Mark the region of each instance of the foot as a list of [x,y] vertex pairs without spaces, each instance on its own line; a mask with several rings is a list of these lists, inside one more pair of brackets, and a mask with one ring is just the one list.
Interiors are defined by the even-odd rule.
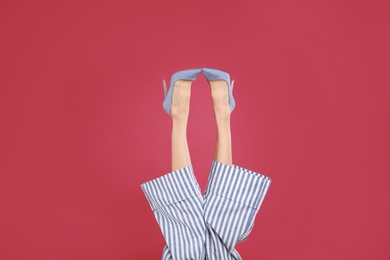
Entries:
[[175,119],[187,119],[189,114],[190,95],[191,91],[191,87],[192,81],[190,80],[179,80],[175,82],[172,95],[171,116]]
[[212,102],[213,100],[214,114],[216,119],[225,119],[230,117],[230,113],[231,113],[230,109],[229,98],[228,86],[225,80],[210,80],[209,82],[211,90]]

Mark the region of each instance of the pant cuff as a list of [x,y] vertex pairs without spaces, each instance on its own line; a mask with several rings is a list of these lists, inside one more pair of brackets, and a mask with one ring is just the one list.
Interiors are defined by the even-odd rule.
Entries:
[[192,197],[197,196],[201,199],[201,194],[199,185],[196,180],[194,175],[192,166],[189,166],[173,171],[155,179],[149,181],[141,184],[141,188],[143,191],[153,211],[157,209],[186,199]]
[[253,208],[259,209],[272,181],[269,177],[236,165],[227,165],[213,160],[206,190],[206,193],[211,192],[246,205]]

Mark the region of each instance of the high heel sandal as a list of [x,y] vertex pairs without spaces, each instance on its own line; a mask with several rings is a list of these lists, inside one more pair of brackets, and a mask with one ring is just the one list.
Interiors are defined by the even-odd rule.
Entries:
[[234,110],[235,106],[235,101],[232,93],[234,84],[234,80],[233,80],[230,85],[230,75],[226,72],[214,69],[207,68],[203,68],[203,72],[207,80],[222,80],[226,81],[227,85],[228,85],[229,97],[230,111],[232,112]]
[[167,89],[165,80],[163,80],[163,84],[165,96],[165,98],[163,102],[163,107],[166,112],[170,115],[170,111],[172,102],[173,89],[174,85],[177,80],[191,80],[191,81],[195,80],[198,75],[202,72],[202,69],[189,69],[187,70],[179,71],[173,74],[171,78],[169,90],[167,94]]

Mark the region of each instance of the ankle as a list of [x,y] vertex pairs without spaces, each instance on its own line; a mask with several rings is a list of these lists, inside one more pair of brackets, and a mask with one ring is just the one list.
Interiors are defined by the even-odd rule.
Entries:
[[216,120],[226,121],[230,119],[231,112],[230,110],[230,106],[228,105],[214,105],[214,116]]
[[189,115],[189,106],[181,105],[172,105],[171,108],[171,116],[172,118],[180,121],[185,120],[187,120]]

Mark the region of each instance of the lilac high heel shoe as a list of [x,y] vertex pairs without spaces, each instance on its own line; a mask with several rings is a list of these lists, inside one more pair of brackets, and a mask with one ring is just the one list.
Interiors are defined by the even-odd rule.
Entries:
[[173,89],[174,85],[177,80],[195,80],[197,77],[202,71],[202,69],[189,69],[187,70],[179,71],[173,74],[171,78],[169,90],[167,94],[167,89],[165,80],[163,80],[163,84],[165,96],[165,98],[163,102],[163,107],[166,112],[170,115],[170,111],[172,103],[172,99]]
[[230,111],[232,112],[234,110],[235,106],[235,101],[232,93],[234,84],[234,80],[233,80],[230,85],[230,75],[227,73],[226,72],[214,69],[207,68],[203,68],[203,72],[207,80],[222,80],[226,81],[227,85],[228,85],[229,97]]

